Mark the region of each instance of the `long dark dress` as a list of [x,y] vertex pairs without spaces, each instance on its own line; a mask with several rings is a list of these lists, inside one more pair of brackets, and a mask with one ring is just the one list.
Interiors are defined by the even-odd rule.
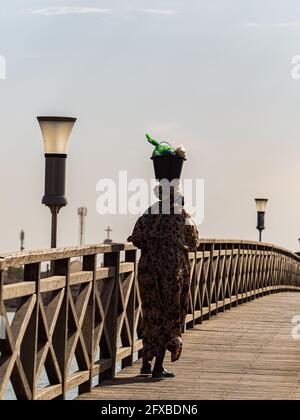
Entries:
[[[166,348],[172,352],[177,350],[174,346],[182,345],[180,339],[188,308],[188,298],[190,283],[190,270],[189,251],[195,251],[198,245],[198,232],[189,215],[184,211],[180,214],[145,214],[137,220],[132,236],[127,239],[141,250],[138,272],[138,278],[141,296],[143,317],[142,326],[142,335],[145,360],[151,360],[155,357],[159,357]],[[167,346],[169,342],[173,343],[173,350]]]

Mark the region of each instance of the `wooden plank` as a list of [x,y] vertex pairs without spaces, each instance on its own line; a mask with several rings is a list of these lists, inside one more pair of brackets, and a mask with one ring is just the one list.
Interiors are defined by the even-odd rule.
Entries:
[[36,393],[35,399],[38,400],[52,400],[58,397],[62,392],[62,385],[60,384],[56,384],[58,385],[51,385],[49,386],[38,390]]
[[66,277],[64,276],[55,276],[47,278],[41,279],[40,284],[40,292],[43,293],[49,292],[65,288],[66,284]]
[[24,297],[31,295],[35,293],[36,286],[36,282],[20,282],[22,283],[17,283],[6,285],[3,286],[3,299],[4,301],[17,298]]
[[134,263],[130,262],[121,262],[120,265],[120,269],[119,273],[121,274],[133,272],[135,268],[135,267]]
[[118,349],[117,348],[116,361],[118,362],[122,361],[125,358],[131,355],[132,350],[131,347],[123,347]]
[[135,340],[134,347],[134,352],[137,352],[143,348],[143,344],[141,339],[140,339],[136,341]]
[[93,272],[91,271],[79,271],[81,272],[71,273],[70,276],[70,286],[87,283],[89,283],[93,281]]
[[113,267],[104,267],[102,268],[97,268],[96,273],[96,280],[106,279],[114,276],[115,274],[115,268]]
[[112,360],[110,359],[101,359],[95,363],[92,369],[92,377],[98,376],[110,369],[112,366]]
[[73,373],[69,375],[66,381],[66,391],[67,391],[71,390],[88,381],[90,376],[90,374],[89,370],[85,371],[82,371]]

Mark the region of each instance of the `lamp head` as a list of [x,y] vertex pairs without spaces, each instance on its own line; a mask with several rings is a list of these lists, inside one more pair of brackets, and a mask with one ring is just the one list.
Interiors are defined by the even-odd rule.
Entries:
[[69,138],[77,118],[64,117],[46,116],[41,116],[37,118],[41,129],[44,142],[44,149],[46,155],[67,155],[68,151]]
[[257,212],[261,213],[265,213],[266,208],[268,201],[268,199],[261,198],[257,198],[255,199],[257,210]]

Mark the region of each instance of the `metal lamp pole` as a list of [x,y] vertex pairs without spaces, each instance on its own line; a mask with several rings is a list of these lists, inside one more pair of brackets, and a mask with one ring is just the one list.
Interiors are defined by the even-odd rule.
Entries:
[[62,117],[37,117],[43,136],[45,152],[45,192],[41,203],[45,205],[50,209],[52,215],[51,234],[51,248],[57,248],[57,217],[60,210],[68,204],[65,194],[66,168],[66,163],[69,139],[71,132],[76,121],[76,118]]

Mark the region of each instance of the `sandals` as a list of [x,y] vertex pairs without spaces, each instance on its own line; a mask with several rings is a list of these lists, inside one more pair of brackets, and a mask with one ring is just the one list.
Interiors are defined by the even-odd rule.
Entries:
[[164,369],[163,371],[155,371],[155,369],[152,373],[152,378],[157,379],[174,378],[175,378],[175,374]]

